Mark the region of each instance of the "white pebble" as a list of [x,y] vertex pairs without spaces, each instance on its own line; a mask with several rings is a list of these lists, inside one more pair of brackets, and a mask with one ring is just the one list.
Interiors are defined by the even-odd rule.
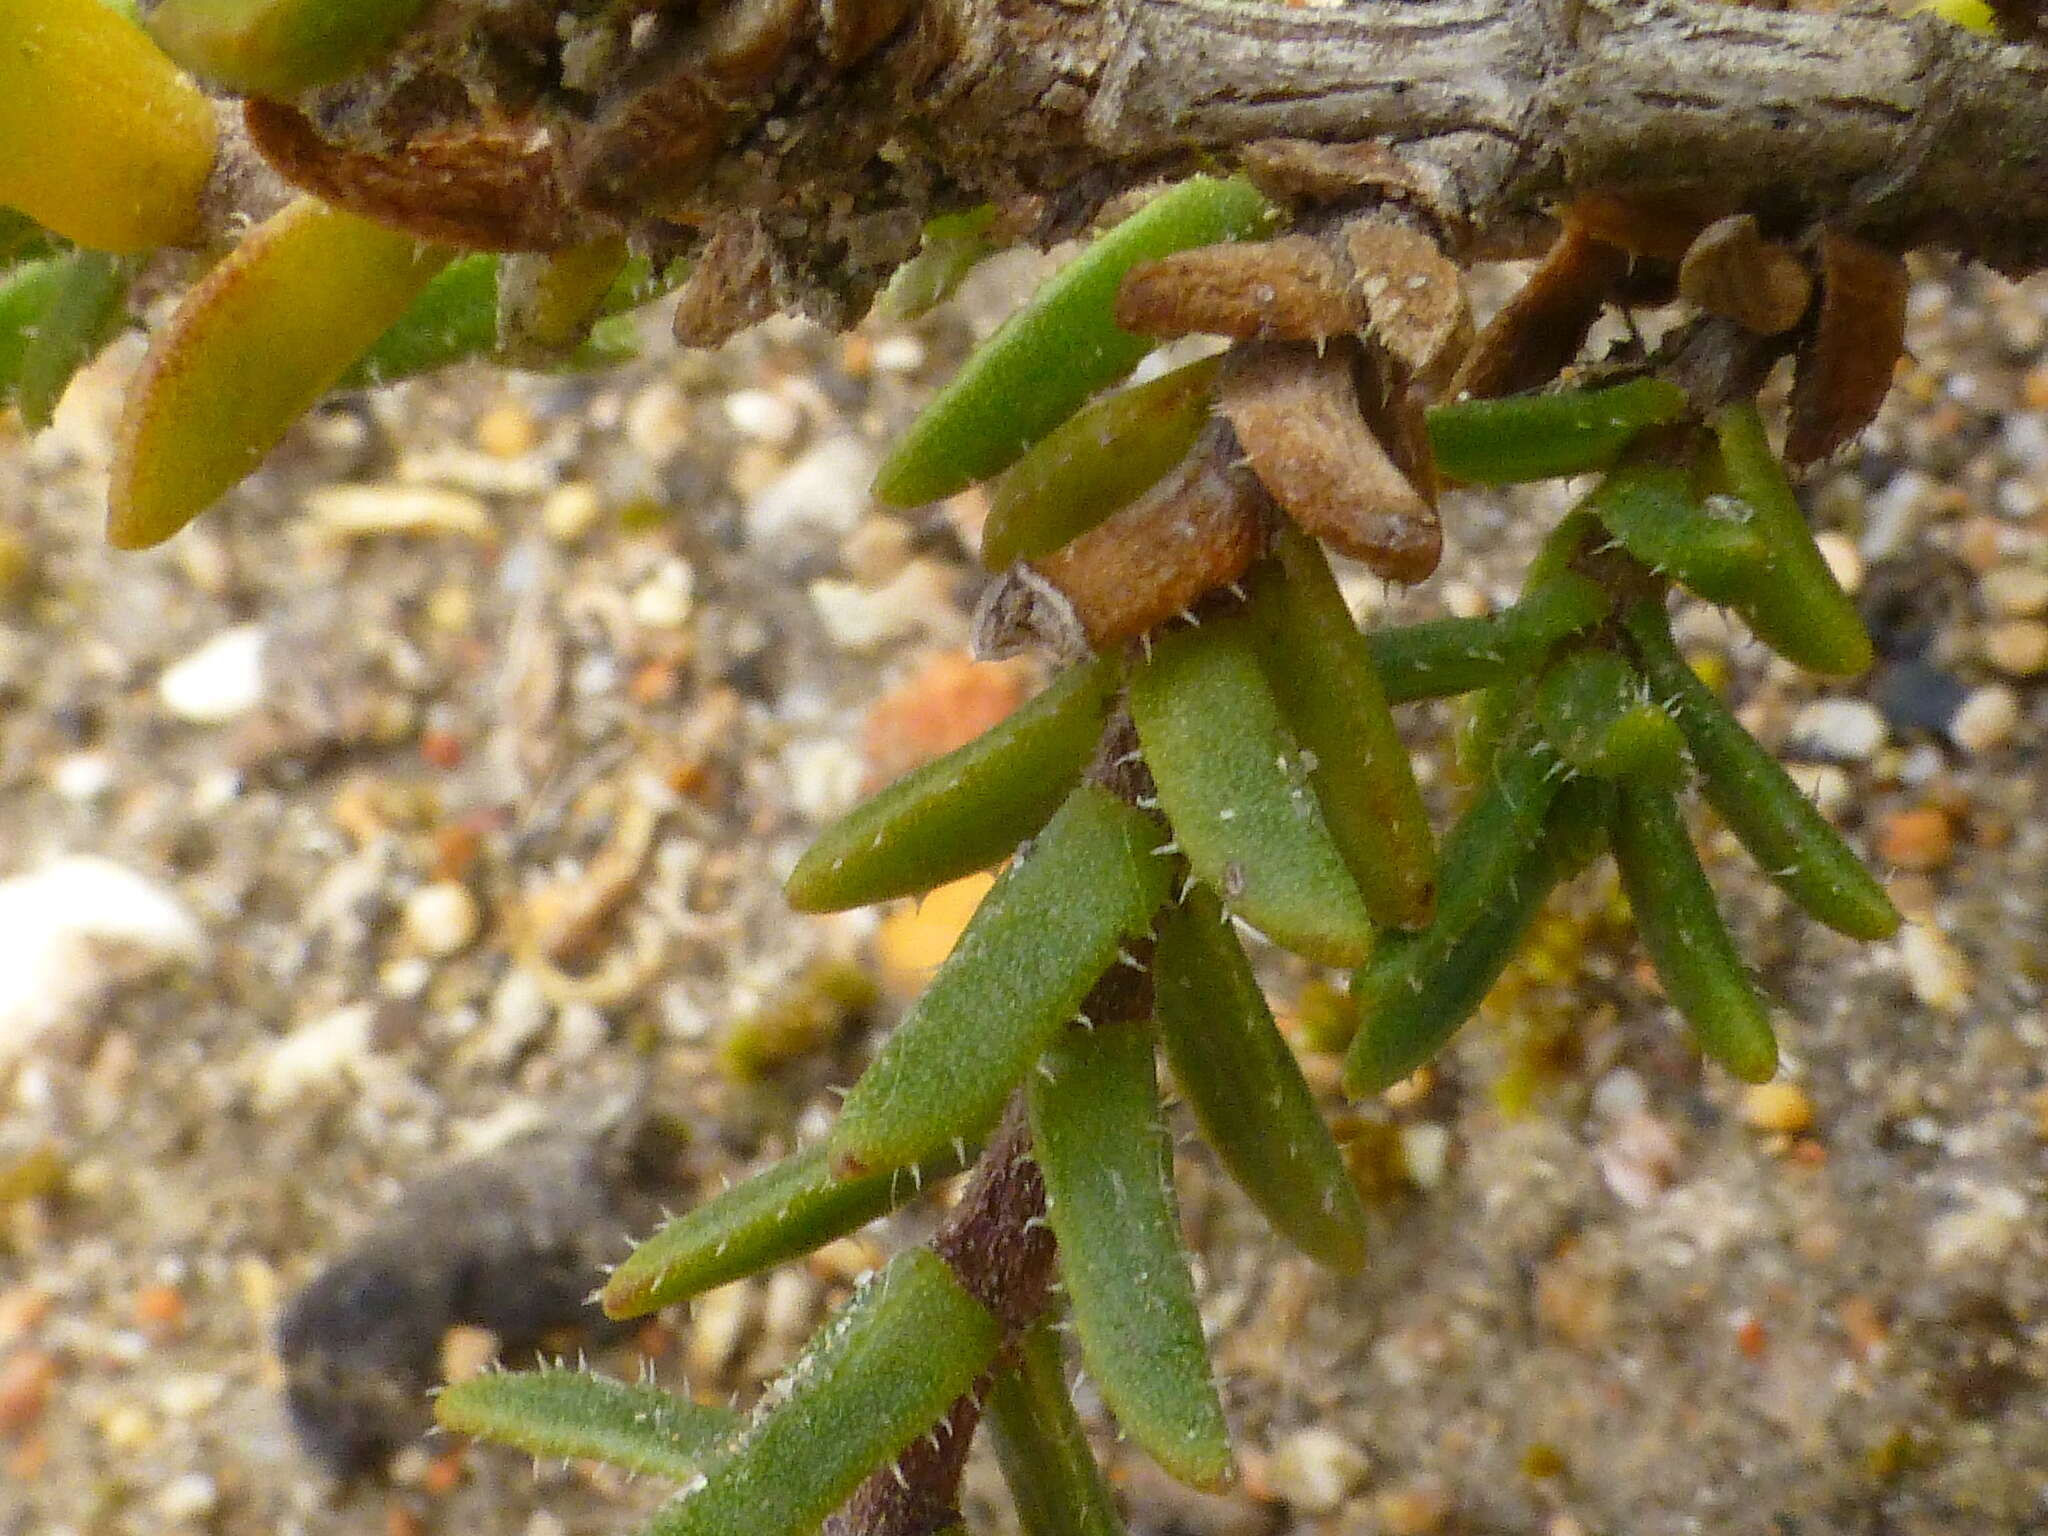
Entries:
[[1310,1514],[1335,1513],[1364,1479],[1370,1464],[1364,1452],[1331,1429],[1309,1428],[1292,1433],[1276,1447],[1269,1462],[1268,1476],[1272,1491],[1296,1509]]
[[158,681],[158,699],[172,716],[196,724],[219,724],[236,718],[255,708],[263,699],[262,653],[267,637],[261,626],[243,625],[224,631],[165,670]]
[[869,505],[868,487],[877,466],[873,450],[858,438],[838,435],[810,448],[755,496],[745,510],[743,522],[750,541],[771,544],[808,535],[840,540],[859,524]]
[[253,1085],[258,1108],[267,1112],[282,1108],[312,1088],[329,1085],[360,1065],[369,1054],[376,1007],[368,1003],[359,1003],[336,1010],[288,1034],[271,1046],[256,1068]]
[[191,1472],[177,1477],[159,1491],[155,1500],[156,1513],[166,1522],[180,1523],[197,1519],[211,1513],[218,1504],[218,1489],[213,1479],[203,1473]]
[[495,540],[499,531],[485,503],[473,494],[430,486],[346,485],[323,488],[308,495],[304,504],[314,526],[333,543],[389,535],[429,536],[449,535],[486,543]]
[[802,413],[793,401],[768,390],[748,389],[735,392],[724,400],[725,415],[734,430],[747,438],[777,446],[787,446],[794,442],[803,425]]
[[671,559],[663,562],[655,574],[636,588],[632,594],[629,606],[634,621],[643,628],[675,630],[684,628],[693,613],[695,575],[693,567],[683,559]]
[[481,919],[475,898],[463,884],[452,880],[441,880],[419,888],[406,901],[402,918],[406,933],[424,954],[442,959],[466,948],[478,935]]
[[0,1069],[24,1055],[37,1036],[67,1019],[87,1013],[107,989],[178,961],[201,962],[208,951],[201,927],[175,895],[123,866],[89,854],[62,858],[39,869],[0,881]]
[[1969,963],[1949,938],[1934,927],[1921,923],[1907,923],[1899,934],[1900,955],[1912,993],[1921,1004],[1945,1013],[1959,1014],[1966,1008],[1971,996],[1973,980]]
[[1869,702],[1854,699],[1831,698],[1812,701],[1801,709],[1792,723],[1790,739],[1798,747],[1814,756],[1838,762],[1865,761],[1874,756],[1887,740],[1888,730],[1881,712]]
[[1861,589],[1865,573],[1863,559],[1853,543],[1846,535],[1830,529],[1817,535],[1815,541],[1824,560],[1843,591],[1853,594]]
[[808,588],[811,601],[832,640],[843,649],[855,652],[877,651],[891,642],[923,635],[942,641],[956,640],[964,634],[965,620],[953,603],[949,573],[929,560],[915,560],[880,588],[869,589],[856,583],[833,579],[819,579]]
[[1957,746],[1971,753],[1988,752],[2006,744],[2011,738],[2020,720],[2020,702],[2017,693],[2005,684],[1995,684],[1975,689],[1962,703],[1949,725],[1948,733]]

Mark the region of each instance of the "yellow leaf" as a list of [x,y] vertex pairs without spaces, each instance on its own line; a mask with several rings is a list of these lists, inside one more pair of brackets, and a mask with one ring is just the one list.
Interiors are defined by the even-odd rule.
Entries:
[[0,200],[80,245],[124,254],[189,239],[198,232],[199,199],[215,157],[216,130],[212,107],[136,25],[97,0],[9,0],[0,7]]
[[120,549],[146,548],[168,538],[253,470],[291,427],[392,324],[446,262],[450,253],[308,198],[293,203],[258,228],[191,291],[154,341],[127,402],[109,493],[109,540]]

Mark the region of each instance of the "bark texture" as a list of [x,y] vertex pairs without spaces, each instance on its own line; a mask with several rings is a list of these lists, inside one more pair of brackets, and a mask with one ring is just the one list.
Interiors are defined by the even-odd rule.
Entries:
[[[1333,9],[1298,9],[1264,0],[851,0],[732,0],[692,26],[656,26],[620,45],[614,71],[570,78],[567,51],[510,81],[461,24],[481,0],[444,0],[434,24],[375,77],[313,93],[296,105],[335,163],[366,154],[400,164],[465,132],[518,144],[525,210],[561,206],[560,228],[521,236],[540,247],[618,226],[658,233],[748,218],[775,249],[778,294],[835,323],[852,319],[932,214],[992,199],[1043,240],[1074,232],[1116,194],[1161,176],[1238,164],[1251,145],[1383,145],[1396,172],[1361,184],[1362,202],[1389,195],[1426,208],[1453,256],[1525,253],[1550,229],[1546,210],[1587,194],[1653,194],[1756,215],[1767,233],[1787,239],[1827,224],[1889,250],[1942,247],[2017,274],[2048,266],[2048,47],[1995,43],[1938,20],[1858,4],[1824,14],[1759,10],[1708,0],[1361,0]],[[478,27],[555,7],[532,3],[478,11]],[[591,165],[628,169],[593,181]]]

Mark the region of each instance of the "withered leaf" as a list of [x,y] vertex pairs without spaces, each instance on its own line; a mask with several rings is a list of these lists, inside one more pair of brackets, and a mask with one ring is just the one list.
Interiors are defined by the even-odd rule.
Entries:
[[1743,214],[1718,220],[1703,230],[1688,249],[1679,270],[1679,294],[1708,313],[1732,320],[1757,335],[1776,335],[1791,329],[1803,316],[1812,296],[1813,280],[1803,263],[1789,250],[1764,238],[1753,216]]
[[1413,583],[1432,573],[1441,554],[1441,528],[1428,500],[1396,465],[1364,419],[1353,375],[1358,350],[1351,343],[1318,349],[1306,343],[1269,343],[1241,347],[1227,360],[1220,388],[1220,411],[1233,427],[1255,473],[1282,508],[1308,533],[1390,580]]
[[1244,340],[1321,340],[1359,329],[1366,313],[1335,255],[1316,238],[1299,234],[1262,242],[1206,246],[1140,264],[1123,279],[1113,313],[1118,327],[1141,335],[1172,336],[1209,333]]
[[287,105],[253,98],[244,104],[244,120],[253,144],[287,181],[333,205],[434,242],[479,250],[544,252],[577,242],[593,233],[565,203],[558,180],[559,165],[553,148],[527,125],[509,122],[477,126],[461,132],[422,135],[383,155],[327,142],[305,115]]
[[1410,373],[1427,384],[1442,384],[1461,362],[1473,339],[1473,320],[1461,273],[1431,239],[1415,230],[1381,217],[1354,220],[1344,231],[1344,246],[1356,271],[1356,284],[1367,313],[1369,334]]
[[1550,381],[1577,356],[1612,287],[1627,273],[1629,258],[1623,250],[1591,236],[1578,224],[1569,222],[1524,286],[1485,328],[1449,386],[1448,397],[1493,398],[1536,388]]
[[756,218],[742,214],[728,214],[714,222],[710,238],[680,292],[673,317],[673,337],[681,346],[714,348],[773,314],[778,307],[775,289],[775,258],[772,244]]
[[1146,632],[1182,613],[1206,594],[1237,579],[1248,568],[1263,544],[1267,499],[1253,475],[1237,463],[1229,432],[1218,425],[1208,429],[1181,465],[1135,503],[1052,554],[1032,563],[1031,569],[1062,596],[1091,643],[1099,649]]
[[1903,352],[1908,278],[1900,259],[1839,231],[1823,229],[1818,242],[1822,297],[1815,327],[1802,343],[1796,357],[1785,458],[1792,463],[1808,463],[1826,457],[1862,431],[1874,418],[1890,388],[1896,363]]

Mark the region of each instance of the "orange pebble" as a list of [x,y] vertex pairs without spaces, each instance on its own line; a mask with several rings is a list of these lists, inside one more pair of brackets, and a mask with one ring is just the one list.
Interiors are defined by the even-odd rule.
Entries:
[[419,746],[422,759],[435,769],[452,770],[460,766],[464,757],[464,749],[461,740],[450,731],[430,729],[421,734]]
[[174,1338],[183,1332],[188,1320],[188,1306],[181,1292],[174,1286],[167,1284],[155,1284],[143,1288],[135,1295],[133,1313],[136,1324],[147,1337],[158,1343]]
[[1896,813],[1886,818],[1879,832],[1877,847],[1881,857],[1898,868],[1923,873],[1941,868],[1949,862],[1953,852],[1953,835],[1949,817],[1937,808],[1921,807]]
[[878,701],[864,727],[864,746],[871,785],[878,786],[971,741],[1008,716],[1023,700],[1027,673],[1015,663],[976,663],[964,652],[949,652],[936,657],[911,681]]

